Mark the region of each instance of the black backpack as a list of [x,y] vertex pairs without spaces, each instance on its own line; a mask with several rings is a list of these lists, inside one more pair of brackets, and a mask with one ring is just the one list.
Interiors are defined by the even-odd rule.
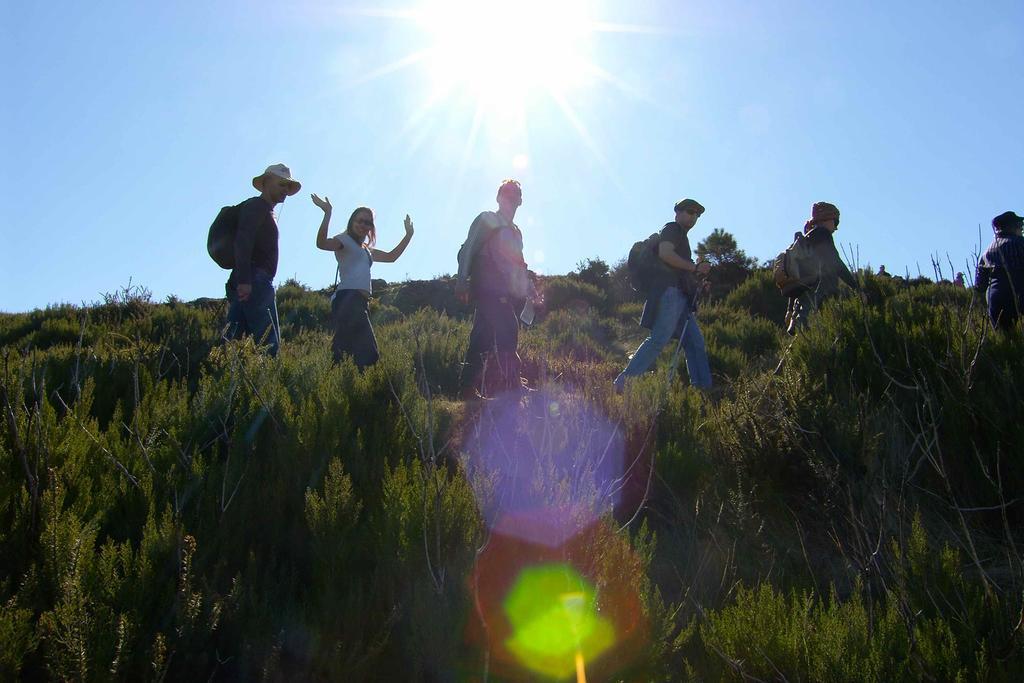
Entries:
[[635,243],[631,248],[628,254],[626,264],[629,284],[635,291],[646,292],[653,283],[657,271],[662,270],[661,261],[657,254],[658,246],[661,240],[661,232],[652,234],[648,237]]
[[240,213],[238,205],[224,207],[220,210],[209,229],[207,247],[209,255],[220,267],[229,270],[235,268],[235,252],[234,247]]

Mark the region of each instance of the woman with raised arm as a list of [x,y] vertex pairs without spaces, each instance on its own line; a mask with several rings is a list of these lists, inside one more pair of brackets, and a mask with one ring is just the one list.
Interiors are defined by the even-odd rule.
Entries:
[[325,213],[317,234],[316,246],[321,249],[334,252],[338,266],[338,279],[336,289],[331,298],[331,312],[334,331],[332,349],[335,362],[339,362],[345,356],[351,356],[360,371],[376,363],[379,358],[378,348],[368,313],[368,301],[372,291],[370,270],[374,262],[392,263],[399,258],[411,240],[414,230],[411,218],[407,215],[404,222],[405,234],[396,247],[387,252],[374,248],[376,237],[373,211],[366,207],[358,207],[351,214],[345,231],[332,237],[326,237],[333,209],[329,200],[312,193],[311,200]]

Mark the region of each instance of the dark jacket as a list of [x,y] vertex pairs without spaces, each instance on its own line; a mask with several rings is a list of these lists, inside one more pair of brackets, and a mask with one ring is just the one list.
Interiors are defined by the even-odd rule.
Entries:
[[1005,328],[1011,328],[1024,309],[1024,237],[1016,234],[999,232],[980,260],[976,271],[975,289],[986,294],[990,318],[994,326]]
[[977,291],[984,292],[989,288],[1009,292],[1013,292],[1019,296],[1024,296],[1024,236],[1008,233],[997,233],[995,238],[979,261],[976,272],[975,287]]
[[825,228],[820,227],[813,229],[802,237],[803,245],[796,255],[801,284],[805,287],[803,293],[812,295],[818,301],[836,294],[841,280],[854,289],[860,289],[857,281],[841,258],[835,245],[832,232]]

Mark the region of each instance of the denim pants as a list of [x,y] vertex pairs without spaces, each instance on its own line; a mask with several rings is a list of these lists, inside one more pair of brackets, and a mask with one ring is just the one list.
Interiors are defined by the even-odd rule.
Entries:
[[[516,306],[512,298],[507,296],[483,291],[477,294],[477,304],[462,376],[462,388],[476,387],[480,388],[483,381],[484,360],[487,354],[493,351],[499,365],[503,386],[498,389],[516,389],[520,383],[520,359],[517,353],[519,330],[519,323]],[[485,386],[485,393],[494,388]]]
[[239,301],[235,290],[235,286],[230,279],[226,285],[226,293],[228,304],[226,339],[238,339],[246,335],[252,335],[258,344],[266,344],[272,358],[278,354],[280,337],[279,332],[280,327],[274,289],[271,278],[264,273],[257,271],[253,273],[251,294],[245,302]]
[[368,316],[368,300],[359,290],[348,289],[337,291],[332,300],[332,315],[334,330],[332,349],[335,362],[340,362],[344,356],[351,356],[356,366],[361,370],[376,363],[379,359],[379,352],[373,329]]
[[704,339],[693,313],[690,309],[688,299],[678,287],[668,287],[657,302],[658,307],[651,333],[636,350],[626,367],[615,380],[615,385],[621,388],[624,384],[627,377],[637,376],[645,372],[654,364],[662,350],[682,327],[682,348],[685,355],[687,369],[692,386],[704,389],[712,387],[712,379]]

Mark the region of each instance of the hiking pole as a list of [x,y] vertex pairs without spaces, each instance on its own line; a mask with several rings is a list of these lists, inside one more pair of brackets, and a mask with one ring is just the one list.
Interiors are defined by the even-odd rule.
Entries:
[[676,370],[680,353],[682,349],[682,345],[690,320],[690,312],[687,310],[687,317],[681,331],[667,371],[665,388],[667,392],[671,384],[673,374]]

